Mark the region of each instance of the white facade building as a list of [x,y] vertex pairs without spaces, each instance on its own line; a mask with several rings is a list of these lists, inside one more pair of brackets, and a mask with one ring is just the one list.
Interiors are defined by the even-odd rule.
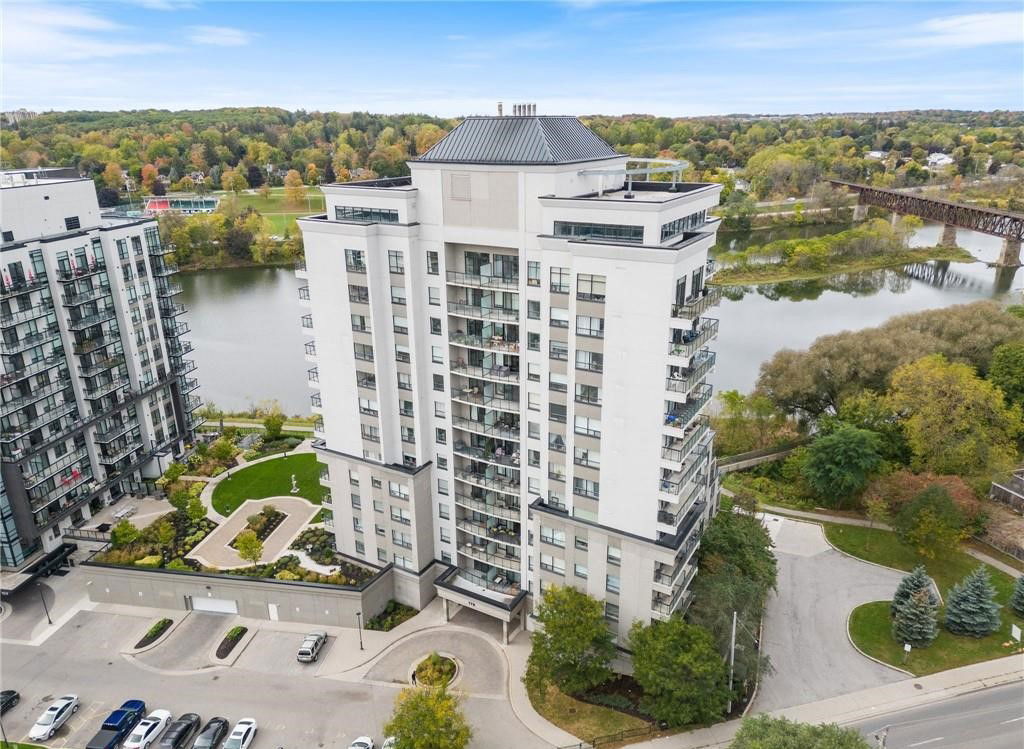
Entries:
[[622,639],[634,619],[659,619],[687,607],[698,539],[719,501],[712,432],[702,412],[709,400],[717,321],[707,316],[719,295],[707,286],[717,223],[708,213],[718,203],[721,185],[631,181],[624,158],[573,117],[470,117],[409,166],[412,176],[324,186],[327,214],[300,219],[306,254],[303,327],[314,337],[306,346],[315,410],[322,414],[317,443],[339,550],[373,564],[395,564],[399,598],[420,606],[433,595],[490,614],[511,625],[524,624],[531,602],[551,584],[571,584],[604,601],[611,624]]
[[180,337],[189,330],[180,317],[185,309],[172,300],[182,289],[171,279],[177,268],[167,261],[154,220],[101,214],[92,180],[21,171],[0,173],[2,220],[0,322],[0,462],[4,491],[0,493],[0,549],[4,570],[24,573],[5,577],[4,590],[61,561],[67,550],[62,535],[85,523],[95,510],[143,487],[145,479],[156,477],[185,442],[195,438],[198,381],[188,375],[196,366],[186,357],[192,345]]

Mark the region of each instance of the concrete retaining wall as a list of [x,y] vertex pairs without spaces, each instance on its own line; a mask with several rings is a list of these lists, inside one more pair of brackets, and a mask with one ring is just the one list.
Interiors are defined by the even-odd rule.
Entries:
[[271,620],[275,611],[277,620],[328,626],[353,627],[356,623],[356,611],[362,611],[364,621],[382,611],[391,598],[396,597],[394,568],[388,567],[360,589],[321,584],[246,578],[238,576],[145,569],[138,569],[87,562],[80,565],[88,580],[87,589],[93,602],[187,610],[193,608],[192,600],[205,598],[235,600],[239,615],[255,619]]

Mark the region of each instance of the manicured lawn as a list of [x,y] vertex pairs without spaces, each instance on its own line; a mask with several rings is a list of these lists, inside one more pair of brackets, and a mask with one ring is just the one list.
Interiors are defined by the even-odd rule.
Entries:
[[321,504],[322,488],[320,484],[320,468],[314,453],[301,453],[256,464],[239,471],[220,482],[214,491],[212,503],[215,509],[223,515],[228,515],[247,499],[259,499],[272,496],[289,496],[291,492],[291,475],[295,475],[300,495],[316,504]]
[[543,705],[533,703],[534,708],[545,718],[564,730],[580,738],[588,741],[594,738],[647,727],[648,723],[636,717],[605,707],[579,701],[563,693],[554,687],[550,687],[547,698]]
[[[293,213],[297,215],[305,215],[312,211],[322,211],[324,207],[324,196],[318,187],[306,187],[306,195],[300,204],[291,204],[286,201],[284,188],[272,188],[270,195],[265,199],[260,194],[240,193],[236,198],[241,209],[251,207],[263,214],[272,213]],[[222,192],[217,194],[222,200],[229,199],[234,196]]]
[[[919,675],[927,674],[1011,654],[1011,649],[1003,645],[1009,638],[1010,623],[1016,623],[1024,628],[1024,619],[1015,616],[1007,605],[1014,586],[1014,578],[986,564],[999,601],[1003,605],[1002,614],[1003,626],[999,632],[984,638],[953,636],[941,628],[942,611],[939,616],[940,636],[928,648],[912,651],[907,663],[903,663],[902,643],[895,642],[892,637],[888,601],[864,604],[853,611],[850,621],[850,633],[857,646],[870,655]],[[845,552],[865,560],[908,571],[918,564],[924,564],[929,574],[935,581],[944,599],[948,596],[950,588],[982,563],[960,550],[950,551],[933,560],[922,557],[900,543],[894,533],[889,531],[828,523],[824,523],[825,533],[830,543]]]

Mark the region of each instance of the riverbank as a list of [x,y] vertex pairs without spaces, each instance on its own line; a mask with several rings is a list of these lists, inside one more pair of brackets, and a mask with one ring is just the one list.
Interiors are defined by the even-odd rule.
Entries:
[[204,262],[179,264],[178,273],[195,273],[205,271],[255,269],[272,268],[293,268],[296,262],[295,258],[280,259],[262,262],[249,261],[230,258],[222,261],[218,258],[203,258],[210,263],[206,264]]
[[898,252],[887,252],[865,257],[845,258],[837,257],[829,258],[825,268],[799,268],[784,264],[768,263],[755,265],[726,267],[717,272],[710,283],[717,285],[739,285],[820,279],[839,274],[875,270],[931,261],[975,262],[977,258],[964,248],[935,246],[902,250]]

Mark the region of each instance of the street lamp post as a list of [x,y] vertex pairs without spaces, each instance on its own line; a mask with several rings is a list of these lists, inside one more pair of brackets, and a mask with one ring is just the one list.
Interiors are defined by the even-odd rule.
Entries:
[[49,624],[52,625],[53,623],[49,613],[48,607],[43,593],[43,587],[41,583],[37,583],[36,586],[39,593],[40,599],[44,608],[44,611]]
[[356,614],[357,620],[357,626],[359,641],[360,651],[364,650],[363,642],[362,637],[362,626],[361,622],[362,612],[358,611]]

